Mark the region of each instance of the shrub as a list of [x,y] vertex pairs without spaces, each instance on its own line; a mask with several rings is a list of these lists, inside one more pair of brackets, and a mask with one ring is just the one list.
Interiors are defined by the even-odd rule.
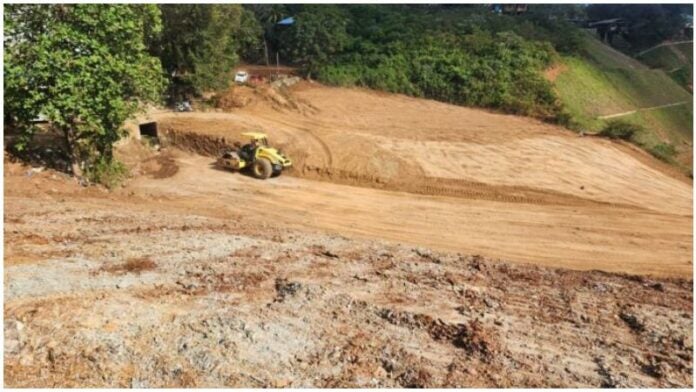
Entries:
[[670,162],[673,158],[676,153],[676,150],[674,146],[668,143],[660,143],[648,149],[649,152],[655,157],[661,160],[666,162]]
[[637,124],[633,123],[623,120],[610,120],[605,126],[599,133],[600,136],[606,137],[612,139],[620,139],[630,141],[632,137],[638,133],[643,131],[643,127]]
[[[493,108],[509,113],[532,116],[555,122],[565,122],[560,104],[551,84],[541,76],[541,71],[550,63],[554,49],[549,45],[525,40],[511,32],[493,34],[482,30],[460,36],[449,34],[432,34],[385,45],[384,50],[348,53],[334,58],[330,64],[318,66],[317,78],[324,83],[344,86],[354,84],[381,90],[434,99],[455,104]],[[361,49],[372,47],[362,44]]]
[[99,158],[85,170],[85,177],[91,182],[100,184],[110,189],[114,188],[121,184],[128,176],[128,170],[124,164],[114,159],[109,160],[103,157]]

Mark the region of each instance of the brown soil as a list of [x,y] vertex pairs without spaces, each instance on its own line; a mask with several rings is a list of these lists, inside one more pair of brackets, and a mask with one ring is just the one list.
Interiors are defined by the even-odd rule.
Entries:
[[[134,181],[130,191],[167,195],[184,191],[202,198],[214,197],[224,211],[233,204],[285,223],[364,238],[381,238],[453,251],[474,252],[521,262],[577,268],[675,276],[692,276],[692,181],[644,153],[629,146],[594,137],[580,137],[569,131],[533,120],[365,90],[330,88],[304,82],[289,90],[289,98],[302,100],[317,109],[313,113],[277,108],[262,99],[230,113],[155,114],[170,145],[211,158],[180,157],[178,175],[165,182]],[[268,133],[271,141],[292,157],[295,166],[280,178],[263,183],[210,168],[213,157],[236,141],[242,141],[241,132],[260,129]],[[229,187],[247,192],[242,200]],[[306,220],[308,206],[312,207],[312,220]]]
[[311,104],[291,93],[286,86],[275,87],[265,83],[253,87],[242,85],[236,85],[216,95],[214,100],[216,108],[226,112],[233,112],[244,107],[264,105],[271,109],[278,110],[290,110],[302,113],[313,113],[316,109]]
[[[158,121],[164,148],[158,152],[130,139],[117,147],[119,156],[132,168],[133,178],[116,191],[80,186],[74,179],[51,170],[35,169],[5,160],[4,382],[15,387],[691,387],[693,366],[692,197],[690,180],[669,174],[613,142],[583,137],[537,121],[398,96],[304,84],[285,92],[313,110],[276,105],[262,98],[229,113],[150,114]],[[295,162],[294,170],[266,181],[215,169],[213,156],[240,137],[242,130],[264,130]]]
[[[72,180],[48,171],[26,176],[26,167],[5,163],[5,244],[18,247],[35,261],[17,264],[5,257],[4,350],[4,383],[11,387],[629,387],[692,387],[692,281],[530,266],[374,240],[361,240],[291,228],[248,207],[241,200],[257,201],[280,184],[236,176],[216,177],[240,203],[224,199],[217,203],[218,193],[190,198],[190,187],[168,195],[131,190],[107,193],[94,188],[82,188]],[[136,180],[154,184],[188,178],[186,166],[174,176],[164,179],[140,178]],[[180,153],[176,157],[198,169],[201,159]],[[260,187],[237,188],[231,178],[257,183]],[[288,190],[303,180],[288,178]],[[419,195],[402,194],[402,202]],[[46,255],[48,250],[65,254]]]
[[159,179],[171,177],[177,173],[179,169],[173,156],[169,152],[161,154],[145,159],[142,163],[142,169],[144,173],[155,179]]
[[544,73],[545,78],[551,82],[554,82],[559,75],[567,70],[567,66],[565,64],[561,63],[556,63],[551,67],[547,69]]
[[156,265],[149,257],[139,257],[135,258],[130,258],[125,262],[121,264],[103,266],[102,271],[103,271],[115,274],[140,273],[144,271],[148,271],[156,269]]

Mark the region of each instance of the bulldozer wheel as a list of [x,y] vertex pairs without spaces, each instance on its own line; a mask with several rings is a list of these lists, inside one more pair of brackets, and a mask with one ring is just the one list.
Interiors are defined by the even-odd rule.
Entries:
[[254,177],[258,179],[266,179],[270,177],[272,173],[272,165],[270,161],[266,159],[260,158],[254,162],[252,170]]

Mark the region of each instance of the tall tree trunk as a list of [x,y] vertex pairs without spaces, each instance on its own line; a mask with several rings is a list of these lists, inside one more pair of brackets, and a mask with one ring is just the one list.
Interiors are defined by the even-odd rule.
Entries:
[[71,170],[74,176],[79,177],[83,176],[82,170],[80,166],[79,158],[77,150],[75,143],[76,141],[73,132],[73,127],[68,126],[62,129],[62,131],[65,139],[66,149],[70,163]]

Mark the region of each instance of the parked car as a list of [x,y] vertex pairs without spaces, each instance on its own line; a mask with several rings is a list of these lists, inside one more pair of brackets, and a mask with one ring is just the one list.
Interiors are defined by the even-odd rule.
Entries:
[[249,74],[245,71],[238,71],[235,76],[235,79],[234,79],[236,83],[243,84],[247,82],[249,78]]
[[193,110],[191,105],[189,101],[185,100],[187,101],[178,102],[175,107],[177,112],[192,112]]

